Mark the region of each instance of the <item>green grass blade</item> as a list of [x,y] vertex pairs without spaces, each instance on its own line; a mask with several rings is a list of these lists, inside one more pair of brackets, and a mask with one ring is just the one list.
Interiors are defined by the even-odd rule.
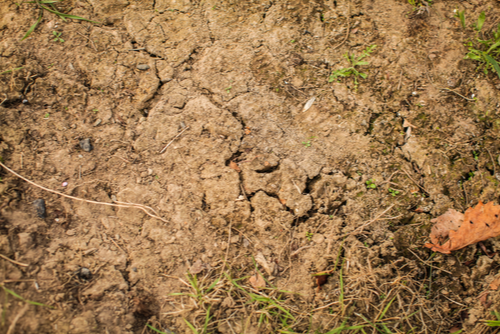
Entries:
[[81,17],[75,15],[67,14],[62,13],[56,10],[51,9],[45,6],[41,5],[41,7],[50,12],[57,15],[63,19],[64,21],[66,17],[67,18],[72,19],[85,21],[97,24],[99,23],[91,20]]
[[205,317],[205,322],[203,330],[203,332],[201,333],[205,334],[207,332],[208,324],[211,318],[210,315],[210,307],[212,306],[209,306],[207,310],[206,319]]
[[482,28],[484,24],[486,16],[485,18],[485,13],[483,10],[479,16],[476,26],[477,31],[480,31]]
[[395,300],[396,296],[387,304],[387,305],[384,309],[379,318],[378,319],[378,320],[382,320],[386,313],[390,307],[393,301]]
[[344,311],[344,291],[343,276],[343,272],[342,274],[343,268],[343,264],[342,266],[339,273],[339,285],[340,289],[339,302],[341,307],[342,313],[343,315]]
[[210,285],[205,292],[205,294],[208,294],[216,285],[220,280],[220,277]]
[[47,307],[53,309],[54,307],[40,303],[28,300],[27,300],[19,295],[18,294],[2,285],[0,285],[4,290],[5,291],[15,297],[29,304],[38,306]]
[[5,71],[0,73],[0,75],[6,74],[14,71],[19,70],[25,67],[19,67],[17,68],[16,68],[8,70]]
[[37,21],[30,27],[24,36],[21,40],[21,41],[26,39],[36,28],[41,21],[43,16],[42,12],[41,12],[39,17]]
[[199,334],[199,333],[196,329],[190,322],[185,319],[183,319],[188,326],[193,332],[195,334]]
[[155,332],[159,333],[160,334],[167,334],[164,332],[159,330],[152,326],[148,324],[146,324],[146,326]]
[[497,73],[500,79],[500,67],[498,63],[494,58],[489,55],[485,54],[484,56],[493,67]]

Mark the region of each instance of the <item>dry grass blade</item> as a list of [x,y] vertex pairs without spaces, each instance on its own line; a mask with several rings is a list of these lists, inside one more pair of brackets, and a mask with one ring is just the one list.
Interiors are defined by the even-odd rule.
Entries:
[[[32,181],[20,175],[12,170],[6,166],[0,161],[0,166],[2,167],[17,177],[27,182],[32,185],[44,190],[58,195],[67,198],[88,203],[116,207],[131,208],[135,208],[139,209],[143,211],[148,215],[156,219],[158,219],[168,224],[168,221],[160,217],[156,212],[156,211],[149,207],[141,204],[128,203],[126,204],[118,204],[102,202],[84,199],[62,193],[39,185]],[[122,202],[116,202],[119,203],[124,203]]]
[[29,265],[24,263],[18,262],[7,257],[1,254],[0,253],[0,257],[12,263],[16,264],[20,266],[26,267]]

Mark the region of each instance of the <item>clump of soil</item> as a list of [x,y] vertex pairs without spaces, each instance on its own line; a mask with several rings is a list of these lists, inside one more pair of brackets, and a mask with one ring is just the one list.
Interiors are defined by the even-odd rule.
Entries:
[[[464,59],[467,50],[463,43],[474,36],[472,29],[463,29],[452,10],[465,9],[468,17],[477,17],[483,9],[487,15],[484,31],[492,30],[500,11],[498,2],[423,1],[415,8],[405,1],[237,1],[69,0],[57,5],[60,11],[99,22],[64,21],[46,11],[41,22],[28,39],[20,40],[40,15],[35,4],[0,3],[0,157],[6,166],[39,185],[73,197],[109,204],[134,203],[150,207],[161,220],[136,207],[102,205],[64,197],[28,183],[0,167],[0,291],[3,312],[2,333],[153,333],[152,327],[167,333],[274,333],[326,333],[336,328],[361,326],[367,331],[431,333],[462,330],[473,333],[487,330],[481,319],[493,319],[488,310],[500,307],[499,296],[488,287],[498,273],[499,256],[489,257],[475,244],[449,255],[435,254],[423,246],[428,240],[432,219],[451,209],[462,212],[479,202],[499,202],[500,154],[498,113],[500,80],[492,73],[476,72],[476,62]],[[359,70],[368,76],[356,85],[353,76],[329,83],[331,72],[350,66],[343,54],[359,54],[372,44],[377,46]],[[500,248],[496,238],[484,242],[491,254]]]

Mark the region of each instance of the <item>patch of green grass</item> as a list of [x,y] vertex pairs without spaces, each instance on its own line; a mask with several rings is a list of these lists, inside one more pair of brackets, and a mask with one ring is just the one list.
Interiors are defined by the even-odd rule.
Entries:
[[210,307],[212,306],[209,306],[206,313],[204,325],[201,331],[198,331],[190,322],[185,319],[184,320],[185,322],[188,326],[193,332],[195,334],[206,334],[209,323],[209,322],[212,317],[210,317]]
[[[495,30],[488,32],[481,32],[486,20],[486,15],[484,11],[479,16],[477,22],[473,25],[473,29],[476,31],[476,35],[474,39],[469,41],[465,44],[469,49],[468,53],[466,54],[465,59],[470,59],[479,62],[479,66],[478,69],[482,69],[485,74],[487,74],[491,71],[495,71],[500,79],[500,65],[497,63],[500,58],[500,23]],[[462,26],[466,29],[465,15],[462,11],[458,13]]]
[[354,78],[355,87],[357,90],[358,82],[358,77],[366,79],[368,74],[358,71],[358,67],[361,66],[369,65],[369,62],[362,60],[369,56],[374,50],[378,46],[374,45],[370,45],[358,56],[353,54],[349,55],[347,52],[344,56],[347,60],[350,65],[349,67],[336,70],[332,71],[332,72],[327,82],[339,81],[341,77],[342,78],[350,77],[353,76]]
[[[22,3],[35,4],[39,9],[39,15],[37,21],[30,27],[21,40],[28,38],[32,32],[36,29],[38,25],[43,19],[44,12],[48,12],[54,14],[64,21],[71,19],[85,21],[97,24],[98,22],[93,21],[85,18],[69,14],[62,13],[56,8],[54,4],[63,1],[61,0],[36,0],[32,1],[27,1]],[[17,5],[20,6],[20,4]]]
[[491,312],[491,314],[495,316],[498,319],[496,320],[485,320],[486,325],[490,327],[500,327],[500,314],[497,310]]
[[290,293],[292,292],[272,288],[268,289],[278,293],[278,297],[270,297],[266,295],[258,293],[249,292],[239,284],[237,279],[233,279],[228,273],[224,273],[225,276],[234,287],[245,295],[249,299],[246,304],[254,304],[258,310],[259,315],[258,325],[260,326],[264,323],[271,323],[274,321],[280,322],[280,327],[279,333],[295,333],[291,330],[296,319],[292,314],[283,304],[283,300],[281,300],[281,293]]

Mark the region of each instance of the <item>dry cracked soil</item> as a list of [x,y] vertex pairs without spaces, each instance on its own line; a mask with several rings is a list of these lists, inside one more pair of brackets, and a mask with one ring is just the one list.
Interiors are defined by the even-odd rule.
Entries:
[[[467,42],[489,38],[499,23],[500,3],[495,0],[309,0],[240,1],[228,0],[66,0],[57,4],[0,1],[0,162],[0,241],[1,333],[353,333],[494,333],[483,321],[495,319],[489,312],[500,308],[500,294],[489,286],[500,269],[500,242],[494,238],[448,255],[434,254],[423,246],[428,240],[431,220],[451,207],[461,212],[479,202],[499,201],[500,161],[499,78],[493,70],[486,75],[478,62],[466,58]],[[359,56],[372,45],[373,49],[350,76],[329,80],[333,72],[350,66],[343,54]],[[94,21],[64,20],[52,13],[53,9]],[[483,10],[487,16],[481,33],[473,29],[477,18]],[[21,39],[43,12],[42,20],[27,39]],[[465,28],[456,16],[464,10]]]

